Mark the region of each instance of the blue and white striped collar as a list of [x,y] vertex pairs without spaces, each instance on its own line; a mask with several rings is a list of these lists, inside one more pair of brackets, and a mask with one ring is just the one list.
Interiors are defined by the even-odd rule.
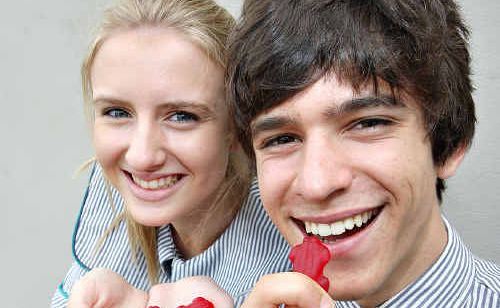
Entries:
[[411,306],[418,307],[427,307],[432,304],[433,307],[461,307],[472,291],[474,279],[474,260],[472,254],[462,241],[456,231],[443,215],[443,220],[447,230],[448,236],[448,241],[441,255],[435,263],[419,278],[388,301],[379,307],[400,307],[404,304],[406,306],[411,303]]
[[[414,282],[406,287],[393,297],[378,307],[381,308],[404,307],[463,307],[473,290],[473,286],[475,274],[474,257],[470,251],[464,244],[456,231],[449,223],[443,215],[442,217],[448,233],[448,241],[442,253],[436,262]],[[352,302],[337,302],[336,307],[360,307],[356,303]]]
[[179,256],[177,249],[173,240],[171,225],[167,224],[159,228],[157,236],[158,242],[158,246],[157,244],[158,249],[157,251],[159,263],[163,265],[168,261],[170,261]]

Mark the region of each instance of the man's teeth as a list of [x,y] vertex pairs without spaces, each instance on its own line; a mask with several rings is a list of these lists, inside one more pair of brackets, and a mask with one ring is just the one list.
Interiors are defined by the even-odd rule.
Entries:
[[173,185],[178,181],[180,177],[175,175],[176,176],[170,176],[157,179],[149,181],[143,180],[133,175],[132,174],[132,178],[134,182],[135,183],[139,186],[145,189],[150,189],[150,190],[167,188],[168,187]]
[[339,235],[343,234],[347,230],[351,230],[355,227],[360,227],[368,222],[375,213],[374,209],[357,215],[347,218],[341,221],[338,221],[331,224],[325,224],[310,222],[305,221],[306,232],[321,236]]

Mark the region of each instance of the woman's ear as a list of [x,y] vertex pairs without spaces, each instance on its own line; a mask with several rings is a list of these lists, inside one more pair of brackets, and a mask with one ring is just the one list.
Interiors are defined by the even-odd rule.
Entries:
[[438,178],[445,180],[453,176],[463,160],[467,147],[466,145],[460,145],[455,151],[442,165],[438,167],[437,172]]

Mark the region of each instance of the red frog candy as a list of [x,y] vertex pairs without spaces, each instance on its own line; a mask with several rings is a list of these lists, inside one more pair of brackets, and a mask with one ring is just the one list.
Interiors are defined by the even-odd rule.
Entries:
[[323,269],[329,261],[331,257],[329,249],[318,239],[313,236],[305,236],[302,243],[294,246],[290,252],[289,259],[291,260],[294,272],[299,272],[306,275],[318,283],[324,290],[328,292],[329,286],[329,279],[323,275]]
[[209,301],[202,297],[196,297],[192,302],[192,303],[186,306],[187,305],[182,305],[176,308],[214,308],[214,307],[213,303]]

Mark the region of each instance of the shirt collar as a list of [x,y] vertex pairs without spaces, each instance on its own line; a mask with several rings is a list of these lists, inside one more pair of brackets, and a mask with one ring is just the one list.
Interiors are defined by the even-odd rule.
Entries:
[[158,259],[160,264],[170,263],[175,258],[180,257],[177,251],[177,249],[173,240],[171,225],[167,224],[158,228],[158,232],[157,239],[158,240],[157,247]]

